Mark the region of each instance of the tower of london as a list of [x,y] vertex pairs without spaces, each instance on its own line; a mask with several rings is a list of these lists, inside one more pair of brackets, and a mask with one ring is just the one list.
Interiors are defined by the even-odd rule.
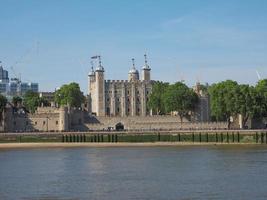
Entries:
[[144,65],[141,71],[141,78],[139,75],[139,71],[136,69],[134,59],[132,59],[132,67],[128,74],[128,80],[105,80],[105,71],[102,65],[101,60],[99,55],[98,58],[98,65],[96,69],[92,67],[91,71],[88,76],[89,100],[89,112],[97,116],[118,116],[122,117],[129,116],[145,116],[149,115],[149,110],[147,106],[148,97],[152,90],[152,82],[150,75],[151,69],[147,61],[147,57],[148,56],[144,55],[145,61]]

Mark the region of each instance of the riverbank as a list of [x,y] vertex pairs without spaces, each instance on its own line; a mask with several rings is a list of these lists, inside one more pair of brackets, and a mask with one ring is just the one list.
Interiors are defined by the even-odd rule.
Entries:
[[0,144],[0,149],[6,149],[27,148],[66,148],[85,147],[89,147],[87,148],[94,147],[149,147],[180,146],[230,146],[234,146],[239,145],[237,146],[251,145],[249,146],[255,145],[259,145],[261,144],[243,143],[226,143],[228,144],[222,143],[208,143],[204,142],[200,143],[198,142],[194,143],[190,142],[156,142],[136,143],[56,143],[52,142],[54,143],[4,143]]
[[138,133],[112,132],[108,133],[104,132],[74,132],[66,133],[68,132],[58,133],[32,133],[0,134],[0,144],[16,144],[21,145],[34,144],[34,146],[44,146],[48,145],[50,147],[54,145],[58,146],[58,144],[63,146],[72,144],[72,146],[116,146],[116,144],[130,146],[138,146],[138,144],[148,145],[181,145],[214,144],[260,144],[267,145],[267,134],[266,130],[232,131],[215,131],[205,130],[207,131],[175,132],[142,132]]

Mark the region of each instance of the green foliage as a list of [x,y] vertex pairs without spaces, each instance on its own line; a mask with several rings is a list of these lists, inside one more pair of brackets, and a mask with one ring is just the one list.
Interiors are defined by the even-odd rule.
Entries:
[[80,88],[78,84],[73,82],[73,83],[63,85],[60,89],[56,91],[55,96],[55,102],[59,105],[69,105],[72,107],[80,107],[83,102],[84,102],[85,98],[80,90]]
[[31,91],[27,91],[24,96],[23,99],[24,105],[29,112],[34,113],[36,111],[37,107],[41,105],[40,98],[38,94],[38,93]]
[[261,108],[260,112],[261,116],[267,117],[267,79],[262,79],[264,80],[260,80],[257,84],[255,88],[255,89],[258,94],[258,101],[260,102]]
[[[0,114],[2,113],[5,107],[7,102],[7,98],[4,96],[0,94]],[[0,120],[1,118],[2,120],[2,115],[0,115]]]
[[154,83],[152,88],[152,92],[149,97],[148,104],[148,106],[151,110],[152,108],[153,113],[156,113],[158,115],[166,114],[164,102],[164,95],[169,85],[168,83],[159,82],[159,81],[155,83]]
[[15,107],[17,107],[17,105],[22,103],[22,98],[18,96],[15,96],[12,98],[12,102]]
[[178,82],[174,84],[169,86],[164,96],[164,100],[165,106],[167,112],[176,111],[177,111],[179,116],[180,116],[181,120],[188,115],[190,111],[194,111],[196,105],[198,101],[198,97],[196,93],[191,89],[181,82]]
[[209,94],[211,98],[211,111],[212,117],[214,117],[218,120],[227,120],[230,126],[230,116],[234,117],[241,113],[243,125],[244,126],[249,118],[260,117],[264,116],[267,112],[266,111],[267,89],[267,81],[265,80],[260,81],[256,87],[251,86],[242,84],[240,85],[234,81],[228,80],[212,85],[209,89]]
[[50,102],[45,98],[43,97],[39,97],[39,106],[50,106]]
[[238,86],[237,82],[231,80],[227,80],[216,84],[214,84],[210,87],[209,88],[209,92],[208,90],[211,100],[211,113],[216,119],[217,120],[225,120],[229,121],[230,120],[230,116],[234,113],[236,113],[235,102],[235,91],[237,90],[237,86]]
[[236,99],[235,104],[235,114],[241,114],[243,119],[243,125],[244,127],[246,123],[249,118],[254,118],[252,117],[260,116],[261,110],[261,98],[259,94],[254,87],[247,85],[239,85],[236,91],[235,96]]

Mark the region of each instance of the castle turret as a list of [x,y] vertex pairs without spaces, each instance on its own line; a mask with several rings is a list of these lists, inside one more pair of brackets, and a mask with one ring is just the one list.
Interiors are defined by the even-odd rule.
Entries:
[[[96,101],[91,105],[94,106],[95,104],[95,108],[96,114],[98,116],[105,116],[105,84],[104,73],[104,69],[101,62],[101,58],[102,57],[98,56],[99,62],[99,64],[97,68],[96,67],[95,76],[95,97],[94,101]],[[93,109],[94,111],[94,108],[92,108]]]
[[128,75],[128,80],[130,81],[134,81],[139,80],[139,73],[137,69],[136,71],[134,59],[133,57],[132,61],[132,65],[133,63],[132,68],[129,72]]
[[146,54],[144,55],[145,59],[145,64],[142,69],[142,81],[150,81],[150,73],[151,69],[147,63],[147,55]]
[[95,72],[93,66],[93,62],[91,62],[92,66],[91,65],[91,70],[88,75],[88,93],[89,95],[92,91],[92,87],[95,81]]
[[60,107],[59,110],[59,122],[60,120],[59,127],[59,131],[68,131],[69,129],[69,123],[68,112],[68,108],[66,107]]

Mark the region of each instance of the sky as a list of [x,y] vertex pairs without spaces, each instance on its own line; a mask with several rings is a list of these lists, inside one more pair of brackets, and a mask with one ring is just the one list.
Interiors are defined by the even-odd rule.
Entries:
[[258,81],[257,70],[261,78],[267,78],[267,0],[134,0],[99,0],[95,1],[81,0],[0,0],[0,59],[4,68],[8,70],[10,77],[21,76],[23,81],[39,82],[39,91],[52,91],[64,84],[75,82],[79,83],[82,90],[87,94],[87,76],[91,67],[90,60],[91,56],[102,55],[102,62],[105,69],[105,79],[126,80],[132,65],[130,59],[135,58],[136,67],[140,70],[144,62],[144,53],[148,55],[148,62],[151,68],[151,78],[172,83],[183,80],[190,86],[194,85],[197,81],[210,84],[228,79],[232,79],[242,83],[254,85]]

